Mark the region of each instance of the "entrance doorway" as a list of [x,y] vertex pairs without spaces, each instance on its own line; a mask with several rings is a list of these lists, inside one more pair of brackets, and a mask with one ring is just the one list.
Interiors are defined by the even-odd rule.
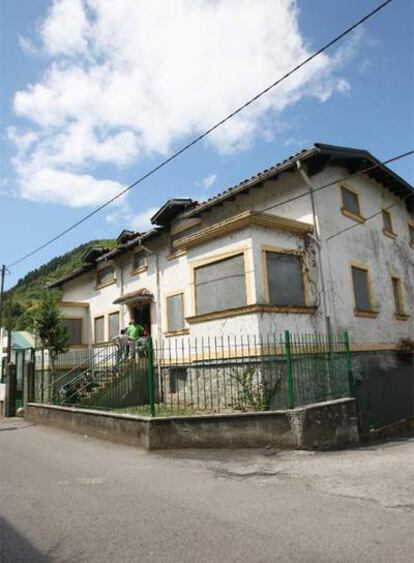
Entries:
[[143,326],[148,336],[151,334],[151,324],[150,307],[150,303],[145,303],[147,304],[134,305],[130,307],[131,320],[133,320],[137,323]]

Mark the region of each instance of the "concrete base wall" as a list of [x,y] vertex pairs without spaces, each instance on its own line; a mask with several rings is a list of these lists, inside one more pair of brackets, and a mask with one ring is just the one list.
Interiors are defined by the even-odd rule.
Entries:
[[149,450],[175,448],[248,448],[269,446],[278,448],[321,449],[337,448],[355,444],[359,441],[355,401],[351,399],[342,399],[308,406],[293,410],[225,415],[188,416],[178,417],[151,418],[89,410],[29,403],[26,408],[25,418],[33,423],[45,424],[112,441],[145,448]]

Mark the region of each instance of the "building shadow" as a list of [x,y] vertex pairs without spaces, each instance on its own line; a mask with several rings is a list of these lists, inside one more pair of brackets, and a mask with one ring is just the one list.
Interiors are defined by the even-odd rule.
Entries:
[[1,563],[50,563],[55,560],[46,555],[41,553],[31,542],[17,531],[10,523],[0,516],[0,559]]

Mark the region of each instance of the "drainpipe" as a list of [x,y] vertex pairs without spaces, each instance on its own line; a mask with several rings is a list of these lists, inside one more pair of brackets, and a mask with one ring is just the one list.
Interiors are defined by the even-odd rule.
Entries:
[[161,346],[162,338],[161,312],[161,300],[160,279],[159,256],[156,252],[150,250],[150,249],[143,245],[141,240],[139,244],[148,254],[155,256],[156,283],[156,310],[157,326],[157,330],[158,346]]
[[320,280],[321,290],[325,324],[327,335],[331,335],[331,320],[329,314],[325,279],[322,256],[322,247],[320,233],[319,221],[316,210],[316,205],[314,193],[315,187],[303,167],[301,161],[296,161],[297,168],[304,181],[309,188],[312,210],[313,221],[315,229],[315,236],[309,235],[310,237],[315,243],[318,249],[318,265],[320,273]]

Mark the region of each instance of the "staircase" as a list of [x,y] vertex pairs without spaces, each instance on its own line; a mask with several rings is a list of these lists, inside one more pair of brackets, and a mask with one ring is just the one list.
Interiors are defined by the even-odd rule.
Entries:
[[127,354],[127,350],[122,350],[112,347],[107,349],[101,348],[92,357],[73,368],[54,382],[53,402],[60,405],[85,406],[101,408],[118,408],[147,403],[147,359],[145,350],[141,350],[136,357],[132,358]]

